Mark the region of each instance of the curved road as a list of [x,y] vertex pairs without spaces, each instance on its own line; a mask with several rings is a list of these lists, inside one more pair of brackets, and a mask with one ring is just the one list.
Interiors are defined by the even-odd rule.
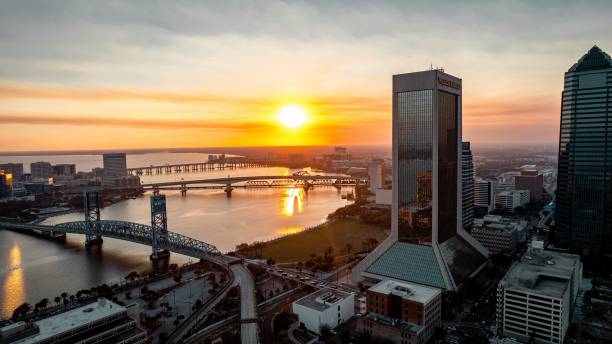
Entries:
[[242,264],[234,264],[229,266],[235,278],[235,283],[240,287],[240,299],[241,339],[242,344],[258,344],[258,334],[255,293],[253,277],[248,269]]

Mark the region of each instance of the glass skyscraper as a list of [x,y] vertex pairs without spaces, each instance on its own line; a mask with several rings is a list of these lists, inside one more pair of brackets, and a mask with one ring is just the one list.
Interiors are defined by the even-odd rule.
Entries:
[[486,262],[487,251],[462,228],[462,190],[461,93],[461,80],[439,70],[393,75],[393,186],[392,229],[390,237],[359,264],[353,271],[353,275],[360,274],[362,278],[379,279],[392,278],[436,287],[449,290],[456,290]]
[[555,239],[558,246],[569,248],[578,253],[589,256],[612,255],[612,58],[595,45],[565,73],[564,87],[562,98],[558,166],[558,175],[556,201],[556,226]]

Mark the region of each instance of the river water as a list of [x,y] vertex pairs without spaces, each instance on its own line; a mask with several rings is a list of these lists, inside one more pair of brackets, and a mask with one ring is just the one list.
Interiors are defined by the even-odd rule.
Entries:
[[[169,230],[201,240],[214,245],[223,252],[231,250],[239,243],[270,239],[321,223],[331,211],[348,204],[334,187],[318,187],[306,193],[301,188],[279,189],[235,189],[229,199],[222,190],[190,190],[185,198],[177,191],[166,191]],[[68,235],[66,242],[54,242],[34,236],[0,230],[0,317],[9,317],[13,309],[24,302],[35,303],[45,297],[52,299],[63,292],[74,293],[78,290],[105,283],[118,281],[132,271],[142,271],[150,269],[150,248],[142,245],[106,238],[101,248],[85,249],[82,235]],[[149,182],[197,179],[252,175],[286,175],[295,172],[286,168],[271,167],[267,168],[249,168],[162,175],[142,176],[143,183]],[[125,201],[101,209],[101,219],[114,219],[150,224],[150,194],[146,193],[143,197]],[[35,161],[48,161],[52,163],[77,163],[77,170],[87,171],[102,165],[101,156],[85,155],[69,156],[0,156],[0,162],[23,162],[25,170],[29,170],[29,163]],[[151,153],[147,154],[128,155],[128,167],[146,166],[156,164],[206,161],[208,154],[194,153]],[[74,213],[51,218],[44,222],[50,224],[83,219],[83,213]],[[172,254],[170,261],[181,264],[189,261],[188,257]],[[350,188],[343,188],[342,193],[350,192]]]

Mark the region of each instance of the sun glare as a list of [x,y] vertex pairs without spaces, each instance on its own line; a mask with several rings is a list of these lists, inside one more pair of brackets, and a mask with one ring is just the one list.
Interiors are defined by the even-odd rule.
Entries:
[[306,114],[302,107],[291,105],[290,106],[286,106],[282,108],[278,115],[278,118],[281,123],[287,127],[291,128],[295,128],[300,126],[304,124],[307,120]]

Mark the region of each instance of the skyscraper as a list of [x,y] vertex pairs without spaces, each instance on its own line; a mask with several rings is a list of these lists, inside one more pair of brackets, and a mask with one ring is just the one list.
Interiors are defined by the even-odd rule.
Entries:
[[473,223],[474,213],[474,166],[472,153],[470,145],[470,142],[462,142],[462,221],[464,229],[469,232]]
[[103,184],[106,186],[116,186],[117,182],[123,177],[127,176],[126,153],[108,153],[103,155],[103,165],[104,169],[103,180]]
[[564,89],[562,95],[562,102],[559,145],[555,241],[560,246],[570,248],[575,252],[586,255],[612,254],[612,106],[612,58],[595,45],[565,73]]
[[392,228],[391,235],[353,270],[353,279],[357,281],[364,278],[373,280],[394,279],[442,288],[448,290],[457,290],[470,277],[485,265],[487,250],[464,231],[462,223],[461,120],[461,80],[440,70],[431,70],[393,76],[393,185]]

